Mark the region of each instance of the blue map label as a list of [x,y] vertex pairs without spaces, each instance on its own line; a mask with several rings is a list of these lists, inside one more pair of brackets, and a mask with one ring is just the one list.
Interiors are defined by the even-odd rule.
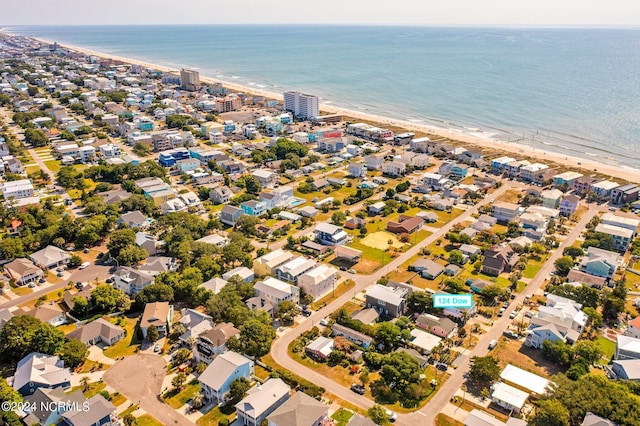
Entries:
[[433,297],[433,304],[434,308],[470,308],[473,306],[472,295],[470,294],[459,294],[455,295],[449,294],[434,294]]

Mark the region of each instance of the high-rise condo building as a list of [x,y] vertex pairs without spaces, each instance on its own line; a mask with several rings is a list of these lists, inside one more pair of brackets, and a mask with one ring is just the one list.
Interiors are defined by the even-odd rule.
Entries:
[[288,91],[284,93],[284,109],[293,113],[296,118],[301,119],[307,119],[319,117],[319,104],[318,97],[316,96],[294,91]]
[[189,91],[196,91],[198,88],[200,83],[199,76],[199,72],[195,70],[189,70],[183,68],[180,74],[181,86],[185,89]]

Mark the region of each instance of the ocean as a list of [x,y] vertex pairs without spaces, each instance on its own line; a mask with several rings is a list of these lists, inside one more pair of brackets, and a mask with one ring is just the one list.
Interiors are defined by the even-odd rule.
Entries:
[[300,90],[320,96],[322,102],[366,113],[453,129],[483,137],[514,141],[550,151],[640,169],[640,29],[532,29],[358,26],[255,26],[217,25],[213,26],[162,26],[8,27],[12,32],[39,37],[175,68],[197,68],[202,75],[270,91]]

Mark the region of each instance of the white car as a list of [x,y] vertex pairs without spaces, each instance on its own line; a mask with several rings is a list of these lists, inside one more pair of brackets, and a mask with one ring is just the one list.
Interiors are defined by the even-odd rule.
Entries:
[[85,262],[83,262],[79,267],[80,270],[87,268],[91,263],[87,261]]
[[326,318],[322,318],[324,319],[320,320],[320,325],[324,326],[328,326],[329,324],[329,320]]
[[386,413],[388,417],[390,422],[395,422],[397,419],[397,415],[396,413],[389,410],[386,410]]

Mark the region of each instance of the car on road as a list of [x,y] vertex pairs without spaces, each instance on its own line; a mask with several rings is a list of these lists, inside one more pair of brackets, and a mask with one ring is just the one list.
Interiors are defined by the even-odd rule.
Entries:
[[502,317],[503,313],[504,315],[505,309],[506,308],[500,308],[500,309],[498,313],[498,317]]
[[324,326],[328,326],[329,324],[329,320],[326,318],[324,318],[320,320],[320,325]]
[[301,310],[302,315],[306,317],[308,317],[313,314],[312,310],[307,307],[307,308]]
[[494,339],[492,340],[491,340],[488,346],[489,351],[490,350],[496,347],[498,342],[496,341],[498,340]]
[[154,352],[156,352],[156,353],[160,351],[160,344],[156,344],[154,347]]
[[397,414],[393,412],[390,410],[386,410],[386,414],[389,419],[390,422],[395,422],[397,419]]
[[518,312],[518,311],[515,310],[513,311],[512,311],[509,317],[511,318],[509,319],[513,319],[517,316]]
[[356,271],[354,269],[350,269],[347,271],[351,274],[356,274]]
[[85,262],[83,262],[79,267],[80,270],[85,269],[89,266],[90,266],[91,263],[87,261]]
[[366,391],[366,390],[363,386],[356,384],[352,384],[350,388],[352,391],[360,395],[364,395]]

